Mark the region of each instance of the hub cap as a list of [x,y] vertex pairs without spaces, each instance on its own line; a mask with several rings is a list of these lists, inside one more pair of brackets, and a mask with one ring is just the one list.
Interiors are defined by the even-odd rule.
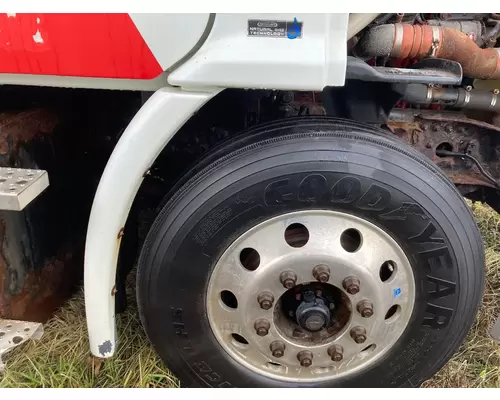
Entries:
[[389,235],[368,221],[340,212],[317,210],[290,213],[267,220],[246,232],[231,244],[218,261],[210,278],[207,296],[207,309],[209,321],[216,338],[227,353],[238,362],[257,373],[276,379],[297,382],[311,382],[340,378],[365,368],[377,360],[393,346],[405,330],[413,310],[415,286],[412,269],[406,256],[399,246]]

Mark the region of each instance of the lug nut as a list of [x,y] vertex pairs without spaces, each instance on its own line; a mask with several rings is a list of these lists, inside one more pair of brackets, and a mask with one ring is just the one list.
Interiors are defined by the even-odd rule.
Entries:
[[273,305],[274,300],[274,296],[269,292],[263,292],[258,295],[257,300],[260,305],[261,308],[265,310],[269,310]]
[[286,289],[290,289],[295,286],[297,278],[296,274],[292,271],[284,271],[280,276],[280,281]]
[[346,291],[350,294],[352,295],[357,294],[360,290],[360,283],[359,279],[353,276],[348,276],[350,277],[345,278],[343,282],[343,286]]
[[326,283],[330,278],[330,270],[328,266],[324,265],[318,265],[313,269],[312,273],[315,279],[320,282],[322,283]]
[[357,309],[359,313],[360,313],[362,317],[367,318],[371,317],[373,314],[373,304],[368,300],[361,300],[357,305]]
[[278,358],[283,357],[286,346],[285,345],[282,341],[277,340],[272,342],[271,341],[270,347],[273,357]]
[[261,336],[265,336],[268,334],[270,327],[270,322],[265,319],[259,319],[255,321],[254,325],[257,335]]
[[343,358],[343,350],[342,346],[338,345],[332,345],[332,346],[328,348],[328,354],[331,358],[332,361],[336,362],[340,362]]
[[353,328],[352,328],[350,332],[350,334],[353,339],[356,343],[360,344],[365,342],[367,338],[366,337],[366,331],[363,327],[357,326]]
[[313,355],[311,352],[307,351],[302,351],[298,353],[297,358],[299,361],[301,366],[304,367],[310,367],[312,364]]

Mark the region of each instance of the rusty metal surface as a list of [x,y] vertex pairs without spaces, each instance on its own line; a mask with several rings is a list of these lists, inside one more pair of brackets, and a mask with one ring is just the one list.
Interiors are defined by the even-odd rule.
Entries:
[[31,141],[34,137],[48,135],[54,130],[57,123],[57,118],[50,112],[44,109],[36,109],[22,112],[4,112],[0,113],[0,166],[11,166],[8,161],[14,161],[16,154],[18,154],[21,143]]
[[[499,61],[500,55],[495,48],[480,48],[467,34],[451,28],[441,26],[402,24],[395,24],[391,25],[380,25],[367,34],[366,38],[362,37],[360,43],[362,54],[376,56],[383,52],[390,50],[391,57],[401,59],[411,58],[424,59],[430,56],[456,61],[461,64],[465,75],[472,78],[487,79],[498,79],[500,75]],[[384,44],[391,43],[390,49],[380,48],[380,43]]]
[[468,118],[466,115],[459,113],[452,113],[432,111],[426,111],[424,112],[419,112],[419,118],[425,120],[437,122],[437,121],[441,122],[464,123],[464,124],[478,127],[487,129],[491,131],[495,131],[500,132],[500,127],[480,120]]
[[465,75],[475,78],[486,79],[498,79],[500,75],[500,71],[498,65],[500,55],[495,49],[491,48],[482,49],[477,46],[477,44],[464,33],[448,28],[440,28],[442,33],[442,40],[436,53],[436,56],[457,61],[462,65]]
[[[437,157],[436,148],[443,143],[449,143],[454,151],[461,152],[465,151],[477,159],[494,178],[500,181],[500,122],[497,126],[477,119],[472,119],[461,113],[444,111],[408,109],[395,109],[390,113],[387,125],[390,131],[425,155],[444,171],[453,183],[468,191],[473,190],[479,186],[492,188],[496,187],[479,172],[472,162],[454,157]],[[320,95],[310,92],[285,92],[281,98],[282,116],[313,115],[326,115]],[[492,120],[500,120],[498,116]]]
[[[72,265],[76,262],[81,263],[81,252],[71,243],[66,241],[56,234],[52,243],[49,237],[61,223],[54,216],[58,204],[53,204],[54,196],[42,194],[45,200],[38,200],[22,212],[0,211],[0,318],[19,320],[45,321],[69,294],[72,288],[71,283],[75,281],[75,269]],[[49,111],[42,109],[35,109],[30,111],[0,113],[0,166],[10,166],[36,168],[38,164],[30,153],[37,153],[32,148],[40,148],[40,144],[50,149],[51,136],[57,124],[57,118]],[[60,240],[60,246],[54,245],[55,240]],[[50,226],[51,221],[55,229]]]
[[[479,186],[494,188],[494,185],[479,172],[472,162],[453,157],[437,157],[436,148],[443,143],[449,143],[454,151],[461,152],[467,151],[471,155],[477,159],[494,178],[500,181],[500,123],[496,126],[480,120],[469,118],[460,112],[447,112],[431,110],[394,109],[389,116],[387,126],[389,130],[401,139],[407,142],[430,159],[445,172],[452,182],[466,190],[473,190]],[[301,115],[301,110],[306,115],[326,115],[319,95],[308,92],[287,92],[281,99],[283,116],[292,116]],[[500,117],[496,118],[500,121]]]
[[476,158],[495,179],[500,180],[500,129],[488,123],[467,118],[466,116],[455,113],[441,113],[433,111],[411,110],[397,110],[391,117],[387,125],[390,130],[401,139],[409,143],[439,166],[456,185],[465,185],[495,187],[477,169],[470,161],[455,157],[440,157],[436,155],[436,149],[440,146],[448,146],[454,152],[466,152]]

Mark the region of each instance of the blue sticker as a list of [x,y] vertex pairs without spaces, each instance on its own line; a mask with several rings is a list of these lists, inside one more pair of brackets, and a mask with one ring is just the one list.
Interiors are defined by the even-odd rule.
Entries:
[[397,289],[393,289],[393,293],[394,297],[396,297],[400,295],[401,293],[401,289],[399,288],[395,288]]
[[289,39],[294,39],[300,36],[301,34],[301,23],[300,25],[295,17],[292,25],[288,27],[287,35]]

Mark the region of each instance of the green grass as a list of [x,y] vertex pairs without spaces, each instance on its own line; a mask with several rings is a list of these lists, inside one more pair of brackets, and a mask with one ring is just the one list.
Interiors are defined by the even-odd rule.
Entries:
[[178,387],[178,381],[161,362],[148,342],[140,324],[133,291],[128,289],[130,306],[125,313],[116,317],[120,344],[115,358],[106,361],[93,357],[89,354],[84,307],[83,291],[77,294],[44,326],[45,331],[41,341],[29,341],[15,349],[5,357],[6,369],[4,376],[0,383],[0,387],[139,387]]
[[482,234],[486,253],[486,282],[482,305],[475,322],[468,335],[467,340],[453,357],[437,375],[422,386],[428,387],[500,387],[500,343],[493,340],[489,337],[488,332],[500,310],[500,216],[488,207],[480,204],[473,204],[472,208]]
[[[7,365],[0,387],[178,387],[178,381],[161,362],[148,342],[138,320],[133,290],[129,289],[130,306],[126,312],[118,317],[119,345],[117,355],[111,360],[102,361],[89,355],[84,308],[83,293],[79,293],[64,306],[46,325],[44,335],[40,341],[29,341],[15,349],[5,357]],[[500,217],[488,207],[477,204],[472,206],[485,242],[487,262],[487,279],[483,303],[475,323],[468,336],[467,341],[447,364],[435,377],[424,383],[424,387],[500,387],[500,343],[491,340],[487,333],[500,311]]]

